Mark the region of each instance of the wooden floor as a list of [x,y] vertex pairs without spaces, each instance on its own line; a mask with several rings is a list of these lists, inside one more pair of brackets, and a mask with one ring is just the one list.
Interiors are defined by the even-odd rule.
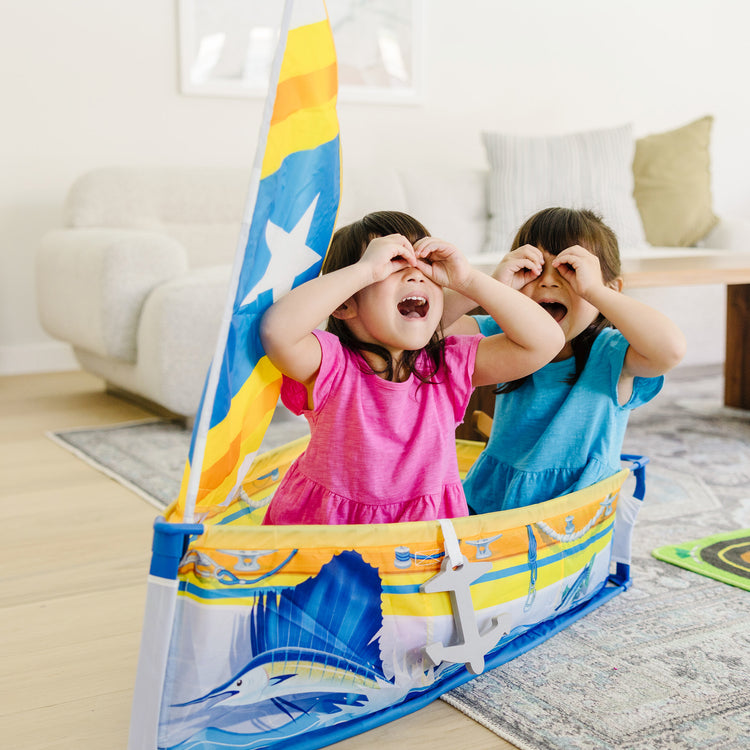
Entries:
[[[125,750],[150,557],[151,526],[157,512],[138,496],[83,462],[47,438],[45,432],[74,427],[110,424],[151,416],[139,407],[104,392],[102,381],[80,372],[0,377],[0,495],[2,547],[0,574],[0,747],[10,750],[72,749],[79,750]],[[505,750],[514,747],[439,700],[414,714],[333,746],[338,750],[441,749]]]

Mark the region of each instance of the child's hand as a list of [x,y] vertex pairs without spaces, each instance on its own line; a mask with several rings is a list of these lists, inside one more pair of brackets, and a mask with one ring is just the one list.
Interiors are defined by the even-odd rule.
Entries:
[[471,274],[473,269],[464,256],[454,245],[434,237],[426,237],[419,240],[414,247],[417,263],[417,268],[423,272],[425,276],[438,285],[459,291],[466,283]]
[[384,280],[393,273],[409,266],[417,267],[417,260],[414,249],[407,239],[401,235],[395,234],[382,237],[376,237],[368,245],[358,263],[368,267],[372,276],[372,283]]
[[518,291],[541,274],[544,261],[543,254],[537,247],[526,244],[506,254],[492,273],[493,278]]
[[557,255],[552,261],[553,266],[576,294],[588,300],[591,293],[605,286],[602,275],[599,259],[583,247],[576,245],[568,248]]

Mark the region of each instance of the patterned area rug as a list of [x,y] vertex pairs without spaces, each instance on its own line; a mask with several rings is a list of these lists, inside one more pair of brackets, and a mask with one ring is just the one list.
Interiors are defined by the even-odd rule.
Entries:
[[[191,432],[180,423],[154,419],[150,419],[102,428],[84,428],[47,433],[50,438],[96,468],[130,489],[158,509],[163,510],[177,497],[189,452]],[[259,450],[261,453],[289,442],[309,432],[306,420],[293,414],[279,404]]]
[[750,415],[721,407],[722,380],[717,370],[696,369],[670,377],[662,393],[650,404],[633,413],[623,451],[649,455],[646,499],[635,528],[632,573],[634,581],[631,589],[528,653],[442,697],[522,750],[676,750],[700,748],[750,749],[750,593],[655,559],[650,553],[657,547],[750,527]]
[[[750,415],[721,407],[722,377],[716,369],[689,369],[673,374],[657,400],[633,413],[623,451],[650,456],[646,500],[634,532],[633,587],[525,655],[447,694],[442,698],[522,750],[674,750],[750,748],[750,593],[655,559],[651,553],[656,548],[750,527]],[[49,436],[163,509],[178,493],[191,435],[177,424],[151,421],[110,428],[68,431]],[[268,432],[263,449],[282,444],[307,432],[306,423],[279,409]]]

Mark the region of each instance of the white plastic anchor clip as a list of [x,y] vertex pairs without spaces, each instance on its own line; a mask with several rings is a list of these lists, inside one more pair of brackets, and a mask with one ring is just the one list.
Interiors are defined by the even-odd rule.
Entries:
[[440,641],[425,645],[425,652],[435,666],[444,661],[452,663],[464,663],[471,674],[480,674],[484,669],[484,655],[494,647],[506,631],[497,618],[493,618],[489,631],[480,635],[471,595],[470,584],[492,569],[492,562],[470,562],[460,551],[460,547],[453,525],[449,520],[444,519],[440,521],[444,539],[445,555],[440,572],[421,586],[420,590],[426,593],[449,592],[459,643],[447,647]]

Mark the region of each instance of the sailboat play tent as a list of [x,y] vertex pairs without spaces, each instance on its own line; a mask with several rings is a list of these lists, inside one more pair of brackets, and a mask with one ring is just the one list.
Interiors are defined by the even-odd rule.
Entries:
[[[644,491],[645,459],[626,457],[637,477],[633,497],[621,491],[628,469],[586,489],[527,508],[448,520],[366,526],[259,526],[267,502],[282,475],[307,444],[305,437],[261,455],[256,455],[278,399],[281,376],[264,355],[258,335],[259,318],[275,298],[317,274],[331,238],[339,205],[340,173],[336,56],[325,6],[320,0],[285,3],[279,44],[224,318],[197,418],[180,495],[156,525],[129,738],[129,750],[240,748],[319,748],[414,711],[455,686],[528,650],[628,587],[630,534]],[[457,439],[459,468],[466,472],[484,445]]]

